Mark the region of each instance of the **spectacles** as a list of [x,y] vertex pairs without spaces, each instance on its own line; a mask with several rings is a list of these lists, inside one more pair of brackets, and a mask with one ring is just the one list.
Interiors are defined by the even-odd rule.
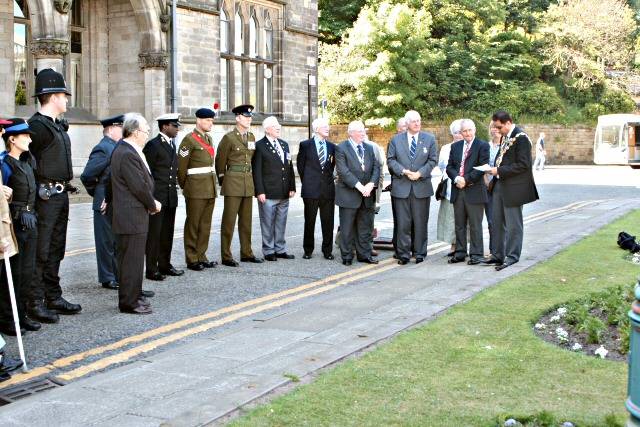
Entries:
[[146,130],[138,129],[136,130],[143,133],[146,133],[144,134],[149,135],[150,131],[151,130],[144,131]]

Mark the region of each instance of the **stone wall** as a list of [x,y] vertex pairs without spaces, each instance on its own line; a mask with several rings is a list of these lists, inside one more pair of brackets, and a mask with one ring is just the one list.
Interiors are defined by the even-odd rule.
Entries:
[[[569,127],[558,125],[526,124],[521,126],[529,135],[534,146],[540,132],[545,132],[545,143],[547,154],[547,164],[557,165],[580,164],[593,164],[593,149],[595,134],[595,127],[579,125]],[[428,122],[423,124],[423,129],[433,133],[439,146],[450,141],[449,124]],[[395,132],[376,127],[369,127],[368,135],[370,139],[386,147]],[[347,125],[331,125],[330,141],[341,142],[347,138]],[[531,147],[534,153],[535,147]]]
[[13,21],[13,2],[8,0],[0,0],[0,88],[6,88],[6,91],[2,90],[4,96],[0,96],[0,112],[4,112],[8,116],[12,116],[14,112],[14,98],[12,88],[15,90],[13,52],[14,47],[13,38],[14,34]]

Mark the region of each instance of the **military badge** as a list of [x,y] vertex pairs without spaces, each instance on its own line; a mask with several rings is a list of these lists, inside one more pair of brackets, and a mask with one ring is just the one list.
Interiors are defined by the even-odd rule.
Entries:
[[187,149],[181,148],[179,151],[179,155],[182,157],[187,157],[189,154],[189,150]]
[[255,150],[256,147],[255,142],[256,141],[248,141],[248,149],[251,150]]

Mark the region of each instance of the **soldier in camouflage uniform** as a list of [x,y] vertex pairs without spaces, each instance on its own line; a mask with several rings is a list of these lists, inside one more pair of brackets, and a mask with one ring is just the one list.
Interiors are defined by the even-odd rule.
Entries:
[[262,259],[254,256],[251,246],[251,229],[253,197],[255,193],[251,165],[252,158],[255,152],[255,137],[249,130],[252,119],[254,106],[248,105],[241,105],[236,107],[232,111],[236,116],[236,128],[225,135],[220,142],[215,162],[216,170],[224,199],[224,207],[221,226],[221,250],[222,264],[231,267],[236,267],[240,264],[233,259],[230,248],[237,216],[241,249],[241,262],[263,263]]

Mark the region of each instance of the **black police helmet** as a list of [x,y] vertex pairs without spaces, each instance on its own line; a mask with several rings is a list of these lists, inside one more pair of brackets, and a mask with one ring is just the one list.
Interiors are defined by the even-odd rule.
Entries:
[[64,93],[71,96],[71,94],[66,85],[63,75],[50,68],[42,70],[37,74],[35,84],[35,96],[52,93]]

